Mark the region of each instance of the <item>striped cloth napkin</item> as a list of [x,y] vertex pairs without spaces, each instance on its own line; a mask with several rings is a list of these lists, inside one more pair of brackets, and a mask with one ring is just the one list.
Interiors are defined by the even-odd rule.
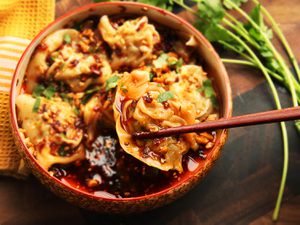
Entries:
[[54,14],[55,4],[54,0],[0,0],[0,175],[7,175],[19,178],[26,177],[29,173],[29,171],[24,164],[23,160],[21,160],[18,153],[11,134],[11,130],[9,122],[9,92],[11,80],[18,61],[29,42],[39,31],[52,21],[54,20]]

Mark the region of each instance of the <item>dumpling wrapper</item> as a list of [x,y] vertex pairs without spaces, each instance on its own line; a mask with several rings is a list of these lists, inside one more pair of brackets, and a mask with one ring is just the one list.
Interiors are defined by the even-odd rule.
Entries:
[[[28,79],[26,88],[29,93],[32,93],[39,80],[48,79],[52,79],[66,83],[74,92],[83,92],[89,85],[96,84],[103,84],[110,76],[112,72],[108,59],[104,52],[102,53],[83,52],[78,50],[78,45],[82,42],[80,34],[76,29],[60,29],[48,35],[36,49],[28,66],[26,73]],[[69,37],[71,43],[65,43],[65,38]],[[50,57],[53,62],[51,66],[47,61]],[[83,74],[86,79],[82,79]]]
[[[136,70],[125,76],[119,81],[115,99],[114,110],[116,125],[116,129],[120,143],[124,151],[150,166],[166,171],[174,169],[182,172],[182,167],[181,162],[183,153],[188,150],[188,146],[183,142],[179,143],[176,138],[165,138],[160,140],[161,143],[159,147],[164,149],[167,152],[152,151],[153,144],[153,140],[147,143],[142,141],[142,146],[138,146],[136,140],[132,139],[131,131],[128,132],[129,127],[125,127],[124,122],[128,119],[127,110],[131,103],[135,101],[137,106],[133,116],[134,120],[138,121],[142,127],[142,123],[147,123],[151,126],[151,121],[170,119],[177,116],[170,110],[164,110],[160,103],[160,107],[154,107],[154,111],[143,108],[143,100],[142,96],[149,91],[156,89],[157,85],[149,82],[149,72],[140,70]],[[164,91],[162,87],[159,91]],[[125,88],[127,89],[126,93],[124,93]],[[127,101],[123,102],[125,98]]]
[[[197,150],[200,146],[198,142],[196,133],[183,134],[176,137],[169,137],[145,140],[134,140],[130,134],[139,131],[156,131],[162,128],[175,127],[200,122],[202,117],[206,116],[212,112],[212,104],[210,99],[202,96],[198,89],[207,78],[201,67],[192,65],[186,65],[181,68],[179,73],[171,73],[167,75],[170,80],[175,80],[165,85],[149,81],[149,71],[139,69],[126,74],[119,80],[114,105],[114,113],[116,124],[116,129],[121,146],[126,152],[148,165],[165,171],[172,170],[176,170],[182,173],[182,156],[190,149]],[[172,92],[173,97],[164,102],[159,102],[159,96],[166,91]]]
[[136,68],[143,65],[145,61],[152,58],[152,53],[154,49],[154,45],[160,42],[160,35],[156,30],[154,26],[148,23],[148,18],[145,16],[132,20],[128,20],[118,27],[117,28],[113,27],[107,15],[101,17],[98,27],[99,31],[102,35],[103,38],[113,50],[112,56],[112,60],[111,65],[114,70],[117,70],[123,66],[127,67]]
[[[26,94],[21,94],[16,99],[16,104],[18,112],[18,119],[21,123],[21,126],[26,132],[25,136],[29,138],[35,149],[34,153],[41,166],[47,170],[54,164],[67,164],[79,160],[84,159],[85,153],[83,148],[80,144],[83,136],[83,131],[75,126],[77,117],[72,107],[67,103],[60,100],[50,100],[41,97],[41,101],[38,112],[33,112],[33,107],[36,101],[37,100],[30,95]],[[53,154],[53,145],[58,147],[62,145],[69,146],[71,151],[76,150],[69,156],[60,156],[57,154]]]

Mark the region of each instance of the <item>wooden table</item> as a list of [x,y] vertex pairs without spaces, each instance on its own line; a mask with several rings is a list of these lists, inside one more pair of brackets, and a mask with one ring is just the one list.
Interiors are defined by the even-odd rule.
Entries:
[[[230,137],[224,149],[221,157],[207,177],[195,188],[182,198],[172,204],[159,209],[141,214],[123,217],[100,215],[76,207],[55,196],[39,183],[33,176],[24,181],[4,177],[0,177],[0,224],[52,224],[117,224],[121,225],[140,224],[147,225],[158,224],[179,225],[188,224],[192,225],[205,224],[271,224],[271,215],[275,202],[281,176],[283,156],[279,125],[270,125],[231,129]],[[233,90],[234,104],[234,114],[237,115],[270,109],[274,107],[270,92],[260,72],[247,67],[233,66],[227,66]],[[300,224],[300,137],[295,131],[292,124],[288,123],[290,150],[290,165],[284,199],[278,224]],[[300,57],[300,0],[263,0],[262,2],[275,18],[282,28],[299,61]],[[57,0],[56,9],[57,17],[81,5],[88,4],[90,0]],[[291,100],[284,89],[279,88],[281,97],[285,106],[289,106]],[[184,11],[179,14],[187,19],[191,19]]]

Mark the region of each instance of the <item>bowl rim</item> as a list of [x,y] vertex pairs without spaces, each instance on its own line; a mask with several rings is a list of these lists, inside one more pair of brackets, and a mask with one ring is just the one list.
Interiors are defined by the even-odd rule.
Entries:
[[[55,177],[50,175],[48,171],[41,167],[41,166],[29,151],[20,134],[16,117],[15,105],[13,100],[16,90],[16,85],[15,85],[22,63],[25,59],[29,51],[41,36],[51,27],[55,24],[59,23],[64,19],[82,11],[91,10],[95,7],[105,6],[109,5],[116,6],[131,6],[141,8],[150,9],[162,14],[169,16],[191,30],[191,32],[197,36],[211,52],[217,60],[223,75],[223,79],[225,80],[226,90],[228,96],[227,100],[224,104],[227,108],[222,116],[226,119],[232,115],[232,102],[230,82],[226,69],[219,56],[212,46],[210,42],[205,38],[203,34],[194,27],[187,21],[173,13],[161,8],[143,3],[133,2],[119,2],[107,2],[93,3],[85,5],[69,11],[56,19],[39,32],[30,42],[30,43],[26,48],[18,62],[12,79],[10,90],[10,119],[12,128],[12,132],[16,134],[15,137],[25,150],[24,153],[34,165],[37,172],[50,179],[67,189],[69,189],[75,193],[85,197],[103,201],[114,202],[126,202],[141,201],[165,195],[169,192],[178,189],[186,183],[190,182],[194,175],[201,173],[202,170],[197,171],[191,176],[186,176],[181,180],[172,185],[157,192],[145,195],[126,198],[110,198],[98,196],[94,194],[83,191],[65,183]],[[222,129],[220,136],[224,138],[219,138],[218,153],[225,143],[228,135],[227,133],[227,129]],[[213,166],[208,166],[207,171],[212,167]]]

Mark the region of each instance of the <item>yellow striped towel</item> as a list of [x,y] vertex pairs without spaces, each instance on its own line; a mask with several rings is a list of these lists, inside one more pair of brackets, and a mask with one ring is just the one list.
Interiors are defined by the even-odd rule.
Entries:
[[11,79],[18,61],[20,57],[32,38],[45,26],[54,19],[54,14],[55,4],[54,0],[0,0],[0,175],[8,175],[16,177],[25,177],[29,172],[24,165],[18,154],[12,138],[9,122],[9,92]]

